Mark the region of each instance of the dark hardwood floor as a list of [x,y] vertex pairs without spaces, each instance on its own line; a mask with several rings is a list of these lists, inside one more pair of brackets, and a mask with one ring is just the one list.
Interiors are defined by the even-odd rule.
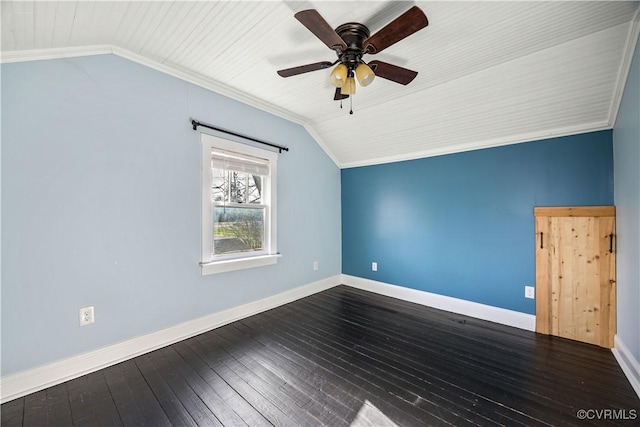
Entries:
[[[425,307],[347,287],[339,286],[102,370],[1,405],[2,426],[79,425],[215,426],[272,425],[297,426],[375,426],[504,425],[508,426],[565,425],[639,425],[640,402],[609,350],[563,339],[550,337]],[[588,420],[578,418],[585,410]]]

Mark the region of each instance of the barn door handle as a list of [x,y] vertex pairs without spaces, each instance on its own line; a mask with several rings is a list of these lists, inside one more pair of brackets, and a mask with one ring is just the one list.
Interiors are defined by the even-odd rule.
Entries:
[[612,233],[609,235],[610,241],[609,253],[612,253],[613,251],[613,235]]
[[542,232],[540,232],[540,249],[543,249],[543,239],[544,233]]

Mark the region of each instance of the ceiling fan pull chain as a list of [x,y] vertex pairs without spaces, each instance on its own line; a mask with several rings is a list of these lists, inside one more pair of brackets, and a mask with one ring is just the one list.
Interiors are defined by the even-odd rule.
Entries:
[[350,113],[352,116],[353,112],[352,105],[353,95],[352,95],[349,97],[350,101]]

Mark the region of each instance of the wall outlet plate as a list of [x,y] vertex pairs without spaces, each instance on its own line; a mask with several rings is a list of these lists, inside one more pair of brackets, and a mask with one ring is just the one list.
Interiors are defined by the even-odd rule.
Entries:
[[314,261],[313,264],[313,270],[316,271],[319,269],[319,263],[318,261]]
[[531,286],[525,286],[525,298],[532,299],[536,298],[535,297],[535,287]]
[[91,324],[95,322],[94,312],[94,308],[95,307],[91,306],[89,307],[81,308],[79,311],[79,316],[80,326],[85,326],[89,324]]
[[377,271],[377,267],[378,268],[377,262],[372,262],[372,271]]

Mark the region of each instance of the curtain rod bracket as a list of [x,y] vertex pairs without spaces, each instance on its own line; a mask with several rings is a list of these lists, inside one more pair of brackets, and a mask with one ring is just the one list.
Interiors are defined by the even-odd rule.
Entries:
[[263,141],[247,136],[206,124],[193,119],[191,120],[192,127],[194,131],[197,130],[197,127],[200,126],[220,132],[238,137],[245,139],[265,145],[278,149],[279,154],[283,151],[289,151],[288,147],[275,144]]

